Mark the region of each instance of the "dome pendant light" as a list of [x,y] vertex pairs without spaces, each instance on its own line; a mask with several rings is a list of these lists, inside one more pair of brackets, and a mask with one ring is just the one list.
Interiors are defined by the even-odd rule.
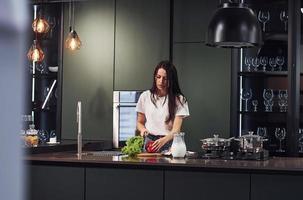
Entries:
[[252,9],[242,2],[240,3],[228,2],[220,5],[216,11],[211,19],[209,24],[208,29],[206,36],[206,45],[214,47],[237,48],[258,46],[262,45],[262,34],[260,25],[258,22],[257,18]]
[[[74,0],[72,3],[70,0],[69,9],[69,33],[65,42],[65,48],[69,49],[73,51],[75,50],[79,50],[82,44],[80,38],[74,28],[75,28],[74,17]],[[71,10],[71,6],[73,10],[72,12]]]

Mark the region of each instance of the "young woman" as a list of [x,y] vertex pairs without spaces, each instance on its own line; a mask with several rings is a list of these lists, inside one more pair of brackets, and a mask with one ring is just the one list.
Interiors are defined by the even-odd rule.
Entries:
[[146,136],[155,141],[153,144],[153,149],[158,152],[165,150],[169,148],[173,138],[173,133],[180,132],[183,120],[185,117],[189,116],[189,112],[187,100],[180,90],[177,73],[177,71],[174,65],[168,61],[161,61],[155,68],[153,76],[153,84],[151,89],[143,92],[138,101],[136,109],[137,113],[137,128],[142,136]]

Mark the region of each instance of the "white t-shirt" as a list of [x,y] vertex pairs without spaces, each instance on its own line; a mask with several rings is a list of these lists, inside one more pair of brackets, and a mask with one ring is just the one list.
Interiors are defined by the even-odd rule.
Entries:
[[[158,135],[165,135],[172,129],[173,123],[172,121],[166,124],[165,122],[169,115],[168,104],[168,96],[165,100],[165,96],[161,97],[155,97],[156,101],[156,107],[151,100],[151,92],[148,90],[143,92],[139,98],[136,108],[136,112],[139,112],[144,114],[146,119],[145,127],[151,134]],[[177,108],[176,111],[175,116],[181,116],[185,117],[189,116],[189,111],[187,102],[186,101],[183,105],[177,100],[176,99],[177,104]],[[182,100],[183,96],[180,101],[183,102]],[[164,100],[165,102],[163,105]]]

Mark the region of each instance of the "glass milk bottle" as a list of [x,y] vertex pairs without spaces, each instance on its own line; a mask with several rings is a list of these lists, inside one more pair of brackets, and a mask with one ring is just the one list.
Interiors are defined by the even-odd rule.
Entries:
[[172,156],[175,158],[183,158],[185,156],[186,152],[186,146],[184,140],[184,132],[179,132],[181,133],[175,133],[174,135],[173,142],[171,148]]

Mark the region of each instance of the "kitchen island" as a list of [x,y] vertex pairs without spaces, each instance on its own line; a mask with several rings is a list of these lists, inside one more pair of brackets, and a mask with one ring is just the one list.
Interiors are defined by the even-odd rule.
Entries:
[[165,200],[192,199],[242,199],[240,200],[295,199],[301,195],[301,186],[303,182],[303,158],[274,157],[264,161],[227,160],[215,159],[202,159],[196,158],[174,159],[170,157],[152,157],[130,158],[126,156],[106,156],[84,155],[79,160],[74,152],[57,152],[52,153],[27,155],[25,159],[28,164],[30,172],[29,187],[29,199],[77,199],[81,200],[104,199],[160,199]]

